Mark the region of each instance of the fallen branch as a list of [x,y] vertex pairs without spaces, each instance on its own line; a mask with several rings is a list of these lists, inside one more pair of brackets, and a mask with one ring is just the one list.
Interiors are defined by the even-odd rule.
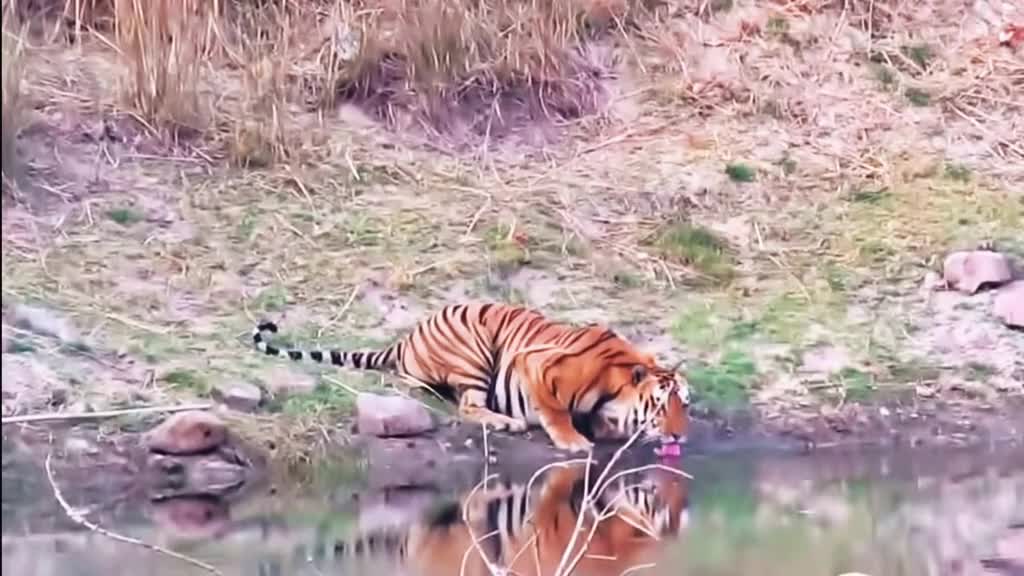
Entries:
[[196,410],[209,410],[215,406],[211,403],[203,403],[201,404],[193,404],[143,407],[93,412],[75,413],[49,413],[2,417],[2,425],[22,423],[54,421],[94,420],[110,418],[127,415],[154,413],[169,413]]
[[150,550],[185,562],[202,569],[212,574],[223,576],[223,573],[213,566],[198,560],[162,547],[158,545],[148,543],[112,532],[101,527],[85,518],[82,514],[71,507],[64,497],[54,478],[51,464],[52,452],[48,452],[44,465],[48,480],[55,497],[65,513],[72,521],[92,531],[117,541],[129,544],[137,545]]

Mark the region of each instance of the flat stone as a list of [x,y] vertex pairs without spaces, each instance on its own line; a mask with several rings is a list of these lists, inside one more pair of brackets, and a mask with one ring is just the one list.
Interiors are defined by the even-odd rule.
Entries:
[[174,414],[144,435],[143,443],[150,451],[167,454],[186,455],[208,452],[221,446],[227,439],[227,428],[220,418],[206,411],[195,410]]
[[1018,328],[1024,328],[1024,280],[1017,280],[1001,288],[995,296],[993,303],[993,312],[1005,325]]
[[234,410],[245,412],[249,412],[253,411],[258,407],[262,400],[262,391],[257,385],[242,381],[229,381],[216,384],[211,392],[213,396],[225,405]]
[[270,369],[265,379],[268,390],[274,397],[287,397],[311,393],[316,389],[317,381],[313,376],[286,366],[280,366]]
[[360,434],[382,437],[403,436],[411,436],[428,432],[435,428],[436,424],[428,409],[422,404],[411,399],[398,396],[386,396],[369,393],[360,393],[356,400],[357,429]]
[[1012,280],[1013,276],[1011,263],[1005,255],[992,251],[978,250],[972,251],[953,252],[945,259],[943,267],[943,279],[948,287],[972,295],[985,286],[999,286]]
[[15,306],[13,310],[13,318],[15,325],[38,334],[55,338],[64,343],[74,343],[79,341],[79,334],[71,322],[56,312],[41,307],[23,304]]

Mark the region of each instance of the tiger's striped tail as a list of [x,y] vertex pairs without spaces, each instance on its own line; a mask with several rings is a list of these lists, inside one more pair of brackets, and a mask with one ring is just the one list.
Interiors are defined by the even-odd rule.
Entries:
[[252,337],[255,348],[266,355],[280,357],[285,356],[294,361],[302,361],[308,359],[317,363],[322,363],[326,362],[337,366],[352,367],[364,370],[387,370],[396,368],[400,344],[396,344],[382,350],[370,351],[344,351],[335,349],[323,350],[282,349],[268,343],[265,335],[278,333],[278,326],[272,322],[266,321],[260,323],[254,328]]

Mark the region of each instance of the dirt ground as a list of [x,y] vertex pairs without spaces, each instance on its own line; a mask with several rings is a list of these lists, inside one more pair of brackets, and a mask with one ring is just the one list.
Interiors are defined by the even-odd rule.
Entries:
[[[731,2],[712,13],[684,1],[654,33],[626,32],[591,48],[605,52],[602,107],[577,121],[548,127],[539,143],[523,136],[451,150],[411,130],[396,130],[356,103],[341,104],[332,115],[291,110],[291,129],[319,137],[316,161],[259,169],[229,167],[200,144],[172,144],[148,134],[130,112],[113,103],[118,77],[113,53],[100,42],[28,49],[24,89],[28,118],[16,142],[24,171],[3,207],[3,414],[93,410],[209,398],[221,384],[246,381],[263,389],[262,409],[286,428],[318,439],[347,431],[352,390],[401,387],[391,378],[291,365],[256,356],[248,340],[254,321],[272,317],[295,344],[352,347],[384,344],[440,305],[475,298],[526,303],[567,322],[606,322],[668,363],[683,360],[695,391],[696,445],[764,437],[807,446],[866,441],[963,442],[1019,436],[1024,416],[1024,334],[1005,328],[990,315],[992,291],[970,296],[927,288],[924,281],[949,251],[989,243],[1019,260],[1024,256],[1024,118],[1018,96],[1024,89],[1024,49],[999,42],[1005,25],[1024,22],[1024,9],[1006,2],[918,2],[829,3]],[[16,310],[27,303],[47,310],[27,319]],[[209,92],[239,90],[210,77]]]

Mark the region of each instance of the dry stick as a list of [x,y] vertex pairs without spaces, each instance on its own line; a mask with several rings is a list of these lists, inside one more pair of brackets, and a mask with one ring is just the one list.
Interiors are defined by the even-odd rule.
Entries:
[[111,418],[126,415],[162,412],[169,413],[196,410],[209,410],[215,406],[211,403],[168,406],[154,406],[83,413],[56,413],[34,414],[18,416],[8,416],[2,418],[2,425],[32,422],[55,421],[87,420]]
[[499,533],[496,530],[483,536],[479,539],[474,535],[468,512],[470,504],[477,491],[497,475],[485,476],[471,491],[463,504],[462,515],[463,522],[472,541],[473,548],[467,549],[463,557],[462,565],[460,571],[460,576],[464,574],[469,553],[474,549],[479,553],[489,573],[493,576],[499,576],[500,570],[496,565],[492,563],[478,542]]
[[318,330],[316,337],[317,343],[321,339],[323,332],[334,324],[343,317],[352,304],[360,289],[360,285],[357,284],[352,290],[344,305],[334,317],[332,318]]
[[118,534],[105,529],[87,519],[79,512],[73,509],[65,499],[55,480],[51,466],[52,451],[47,454],[44,465],[49,483],[56,499],[66,514],[73,522],[99,534],[120,542],[140,546],[150,550],[188,563],[212,574],[223,576],[223,573],[213,566],[191,557],[181,554],[160,546]]

